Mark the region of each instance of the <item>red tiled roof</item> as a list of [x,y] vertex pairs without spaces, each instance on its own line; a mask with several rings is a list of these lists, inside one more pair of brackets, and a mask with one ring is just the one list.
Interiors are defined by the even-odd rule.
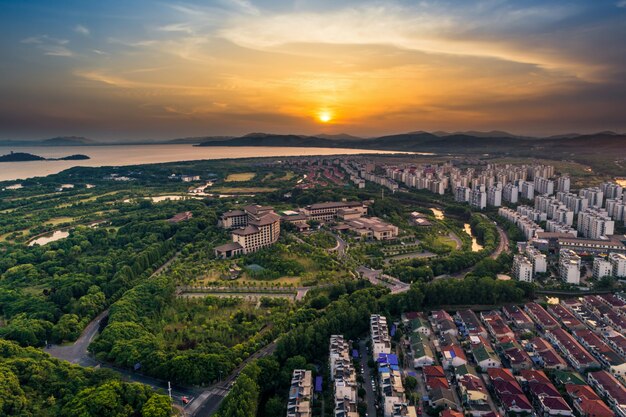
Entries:
[[440,366],[426,366],[423,368],[423,372],[425,376],[440,377],[445,377],[445,373],[442,367]]

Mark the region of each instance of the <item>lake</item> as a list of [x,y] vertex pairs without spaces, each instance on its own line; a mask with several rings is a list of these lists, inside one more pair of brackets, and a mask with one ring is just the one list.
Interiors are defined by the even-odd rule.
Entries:
[[93,167],[106,166],[119,166],[197,160],[261,157],[302,156],[349,154],[384,154],[403,153],[407,152],[361,150],[357,149],[329,148],[266,147],[197,147],[187,144],[177,144],[173,145],[121,145],[101,146],[33,147],[0,146],[0,155],[7,154],[11,151],[29,153],[48,158],[57,158],[77,154],[86,154],[92,159],[77,161],[48,161],[6,162],[0,163],[0,181],[21,179],[45,176],[57,173],[69,168],[77,166]]
[[52,242],[65,238],[69,236],[69,232],[64,230],[59,230],[49,234],[45,235],[33,240],[28,243],[28,246],[41,245],[45,245]]

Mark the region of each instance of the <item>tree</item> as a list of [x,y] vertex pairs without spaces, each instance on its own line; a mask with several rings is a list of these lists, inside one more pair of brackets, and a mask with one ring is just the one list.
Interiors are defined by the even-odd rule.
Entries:
[[54,326],[52,329],[52,339],[56,342],[60,343],[66,340],[75,340],[80,336],[82,328],[81,324],[77,315],[73,314],[64,314],[61,318]]
[[415,390],[417,386],[417,379],[411,376],[407,376],[405,379],[405,387],[409,390]]
[[268,417],[273,416],[280,416],[284,414],[284,409],[283,402],[280,397],[276,396],[272,396],[267,402],[264,409],[265,411],[264,415]]
[[16,375],[5,365],[0,365],[0,415],[6,416],[15,415],[19,415],[27,405],[28,401]]
[[170,417],[172,413],[171,410],[171,401],[168,396],[155,394],[145,403],[141,410],[142,417]]

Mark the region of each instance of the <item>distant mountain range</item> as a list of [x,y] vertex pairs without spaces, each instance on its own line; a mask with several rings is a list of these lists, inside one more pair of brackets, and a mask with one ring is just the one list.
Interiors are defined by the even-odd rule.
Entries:
[[66,136],[64,137],[56,137],[47,139],[27,141],[7,140],[0,140],[0,146],[81,146],[96,145],[100,143],[84,137],[70,136]]
[[375,150],[447,153],[493,153],[523,155],[540,155],[545,152],[546,156],[563,155],[568,153],[596,153],[600,151],[610,151],[620,155],[626,153],[626,134],[618,134],[614,132],[602,132],[590,135],[573,134],[547,138],[520,137],[502,132],[475,132],[455,133],[437,132],[433,133],[423,132],[413,132],[366,139],[351,137],[347,139],[333,139],[327,137],[257,133],[227,140],[203,142],[197,146],[264,146],[345,148]]
[[[438,131],[434,132],[417,131],[370,138],[366,138],[345,134],[319,134],[314,136],[290,134],[252,133],[240,137],[224,136],[208,136],[179,138],[163,141],[116,143],[125,145],[176,144],[192,144],[198,146],[249,146],[342,148],[395,151],[432,152],[443,154],[448,153],[493,153],[517,155],[539,155],[543,152],[550,156],[559,155],[564,156],[568,153],[593,153],[609,151],[619,155],[626,153],[626,135],[608,131],[591,134],[572,133],[541,138],[515,135],[504,131],[491,131],[485,132],[475,131],[453,132]],[[0,141],[0,146],[93,146],[114,145],[113,143],[99,142],[84,137],[66,136],[34,141]]]

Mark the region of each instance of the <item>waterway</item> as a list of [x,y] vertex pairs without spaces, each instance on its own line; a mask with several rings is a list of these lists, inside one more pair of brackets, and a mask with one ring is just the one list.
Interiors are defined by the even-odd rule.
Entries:
[[471,225],[469,223],[465,223],[464,226],[464,230],[472,239],[472,244],[471,249],[473,252],[477,252],[483,249],[483,246],[478,243],[477,239],[473,234],[473,233],[471,229]]
[[182,161],[261,157],[302,156],[313,156],[369,154],[379,154],[408,153],[404,152],[334,148],[269,147],[197,147],[187,144],[177,144],[173,145],[130,145],[35,147],[0,146],[0,155],[7,154],[12,151],[29,153],[48,158],[58,158],[75,154],[84,154],[90,157],[90,160],[68,161],[46,161],[10,162],[0,163],[0,181],[22,179],[45,176],[57,173],[69,168],[77,166],[95,167],[106,166],[122,166]]

